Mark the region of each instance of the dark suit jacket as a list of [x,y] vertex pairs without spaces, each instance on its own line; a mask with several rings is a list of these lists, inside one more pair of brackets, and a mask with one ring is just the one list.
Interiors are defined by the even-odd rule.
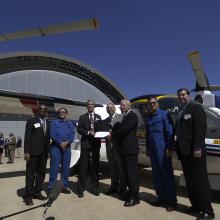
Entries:
[[112,134],[112,138],[114,138],[118,139],[120,143],[119,146],[119,151],[123,154],[138,154],[138,149],[139,149],[137,136],[136,136],[138,124],[138,118],[136,114],[132,111],[130,111],[123,119],[119,126],[117,130],[114,130],[113,128]]
[[[120,124],[122,120],[122,115],[116,113],[112,119],[111,120],[110,116],[105,119],[106,120],[102,120],[100,121],[101,123],[100,130],[105,131],[111,131],[115,132],[120,128]],[[118,148],[118,144],[119,140],[115,138],[112,138],[110,142],[107,138],[106,141],[106,146],[108,149],[111,148]]]
[[50,138],[49,135],[50,128],[49,127],[49,122],[47,119],[46,124],[46,133],[44,134],[43,128],[41,124],[40,118],[35,116],[27,120],[25,133],[24,144],[24,153],[28,153],[32,155],[33,156],[38,156],[44,153],[47,155],[49,151]]
[[[80,116],[77,129],[78,132],[81,136],[81,148],[90,148],[95,145],[97,145],[97,147],[101,147],[101,140],[93,137],[90,135],[88,135],[88,133],[91,129],[90,130],[90,125],[89,114],[87,113],[85,114]],[[97,124],[100,119],[101,121],[101,116],[97,114],[94,114],[94,130],[97,131],[99,130]]]
[[205,139],[207,127],[207,121],[205,112],[201,104],[200,104],[193,102],[189,102],[188,104],[183,111],[181,115],[177,121],[175,127],[175,133],[177,137],[177,150],[179,154],[179,156],[183,155],[187,156],[191,156],[195,150],[200,149],[202,149],[202,153],[205,154]]
[[103,120],[99,121],[98,121],[97,125],[98,123],[98,129],[102,131],[118,130],[116,129],[118,129],[120,124],[122,120],[122,116],[123,115],[119,114],[116,113],[113,118],[112,120],[110,117],[110,116]]

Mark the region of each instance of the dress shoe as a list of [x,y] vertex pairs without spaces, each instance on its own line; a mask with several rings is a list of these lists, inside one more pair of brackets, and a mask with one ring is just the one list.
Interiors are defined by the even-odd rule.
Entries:
[[183,212],[188,214],[193,213],[199,213],[201,211],[199,207],[198,207],[190,206],[192,207],[185,208],[183,211]]
[[117,195],[121,195],[119,196],[124,195],[128,192],[124,189],[120,189],[118,190],[117,191]]
[[79,198],[83,198],[84,196],[84,195],[83,191],[78,191],[78,196]]
[[166,201],[158,199],[155,200],[149,203],[153,206],[157,206],[155,207],[159,206],[162,206],[166,204]]
[[33,198],[35,199],[42,200],[47,200],[47,197],[42,195],[41,192],[40,194],[36,194]]
[[201,213],[200,216],[195,220],[211,220],[215,218],[215,214],[214,213],[210,214],[206,213]]
[[176,204],[172,205],[167,205],[166,210],[167,212],[171,212],[175,210],[176,210],[177,206]]
[[33,202],[32,197],[29,196],[25,198],[25,204],[28,206],[32,206],[33,204]]
[[126,191],[126,193],[121,195],[120,196],[121,200],[128,201],[130,198],[130,193]]
[[112,194],[117,193],[117,189],[114,189],[110,188],[104,193],[107,195],[108,195]]
[[99,192],[98,187],[97,189],[96,187],[92,189],[92,194],[96,196],[99,196]]
[[62,193],[67,194],[71,194],[71,191],[68,189],[64,187],[61,191]]
[[126,201],[125,200],[124,206],[126,207],[130,207],[140,203],[140,200],[138,199],[130,199]]

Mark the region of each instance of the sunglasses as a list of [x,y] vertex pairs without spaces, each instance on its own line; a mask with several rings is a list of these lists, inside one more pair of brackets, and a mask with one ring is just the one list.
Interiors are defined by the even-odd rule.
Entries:
[[62,113],[66,114],[66,111],[60,111],[59,114],[63,114]]
[[148,102],[149,105],[154,105],[158,102]]

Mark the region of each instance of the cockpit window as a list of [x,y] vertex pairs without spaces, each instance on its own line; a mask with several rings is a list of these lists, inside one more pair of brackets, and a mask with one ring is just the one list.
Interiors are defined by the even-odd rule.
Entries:
[[148,110],[147,105],[146,103],[135,103],[137,104],[132,104],[132,109],[138,109],[144,121],[145,121]]
[[167,98],[162,98],[158,100],[160,109],[161,109],[173,112],[177,112],[178,110],[178,99],[174,97],[169,98],[165,97]]
[[208,117],[208,115],[209,115],[214,118],[219,119],[220,119],[220,117],[217,112],[213,109],[205,106],[203,104],[203,107]]
[[218,108],[220,108],[220,96],[215,95],[215,106]]

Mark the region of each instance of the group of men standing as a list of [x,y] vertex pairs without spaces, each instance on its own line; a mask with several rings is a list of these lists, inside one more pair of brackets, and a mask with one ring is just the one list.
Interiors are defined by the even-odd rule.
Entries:
[[[167,212],[176,209],[177,205],[175,182],[172,165],[172,151],[175,148],[181,161],[186,181],[189,198],[192,205],[187,211],[190,212],[201,212],[201,215],[196,219],[201,220],[214,219],[214,212],[211,205],[210,190],[207,173],[205,149],[205,136],[207,127],[206,122],[206,116],[202,106],[190,101],[188,89],[184,88],[176,91],[180,102],[180,108],[177,119],[173,128],[168,112],[159,109],[158,101],[156,97],[151,97],[148,101],[148,105],[149,109],[146,121],[147,141],[147,145],[151,162],[155,188],[157,198],[152,204],[157,206],[166,205]],[[97,131],[109,131],[109,135],[106,136],[106,142],[107,154],[110,166],[111,181],[111,185],[106,194],[116,193],[125,199],[124,206],[129,207],[140,203],[139,194],[138,155],[139,150],[138,141],[136,134],[138,126],[138,118],[134,111],[131,110],[131,103],[127,100],[123,100],[119,103],[122,114],[117,114],[114,104],[110,103],[106,107],[109,117],[102,121],[100,115],[94,112],[95,104],[93,100],[87,100],[87,113],[80,116],[77,129],[78,132],[81,136],[81,153],[79,161],[79,171],[77,187],[78,198],[83,198],[86,185],[86,178],[90,155],[93,162],[90,167],[91,173],[91,192],[98,197],[99,193],[99,153],[102,141],[94,136]],[[41,105],[39,109],[39,115],[28,120],[26,127],[24,148],[25,152],[25,160],[27,161],[26,176],[26,205],[33,205],[32,198],[43,199],[47,199],[41,193],[45,176],[47,158],[51,156],[50,169],[50,177],[48,187],[49,192],[52,189],[56,181],[60,163],[62,163],[62,175],[61,180],[63,187],[62,193],[70,193],[68,186],[68,181],[70,158],[70,145],[74,139],[74,128],[72,122],[66,120],[67,109],[63,108],[59,109],[59,117],[50,124],[46,117],[47,113],[46,106]],[[52,143],[49,149],[51,137]]]
[[69,171],[71,155],[71,151],[70,146],[74,139],[74,135],[75,135],[73,123],[65,118],[68,112],[66,108],[62,107],[58,109],[58,119],[53,120],[50,124],[47,118],[47,107],[44,105],[40,105],[37,112],[36,116],[29,119],[26,124],[25,134],[24,149],[24,158],[26,161],[26,183],[24,199],[26,205],[33,205],[33,199],[45,200],[48,198],[42,194],[43,184],[45,179],[47,159],[50,157],[50,169],[49,173],[48,194],[55,185],[60,166],[61,164],[62,171],[61,180],[63,187],[61,192],[68,194],[72,192],[67,188],[69,185],[68,177],[69,179]]
[[146,126],[147,130],[147,145],[149,149],[149,154],[151,161],[155,187],[157,198],[152,204],[158,206],[165,204],[168,212],[176,209],[177,205],[175,182],[172,165],[172,151],[175,149],[182,165],[183,171],[185,177],[188,195],[192,206],[184,210],[187,213],[201,213],[196,220],[207,220],[214,219],[215,215],[211,203],[210,187],[207,172],[206,155],[205,140],[207,125],[206,115],[202,105],[190,100],[190,92],[187,88],[182,88],[177,91],[177,95],[179,100],[179,109],[176,120],[173,127],[168,112],[159,109],[158,101],[156,97],[152,97],[148,99],[149,112],[147,118],[147,122]]
[[[99,195],[99,190],[98,186],[99,182],[99,178],[98,174],[99,170],[99,153],[101,145],[100,139],[94,137],[96,131],[102,130],[110,131],[110,134],[106,138],[107,155],[110,163],[111,182],[111,186],[105,194],[117,193],[121,195],[126,193],[125,206],[132,206],[139,203],[138,192],[139,194],[138,171],[138,143],[136,135],[138,124],[138,119],[136,114],[131,111],[131,106],[129,100],[122,100],[120,105],[122,113],[122,116],[115,113],[115,106],[111,103],[108,104],[106,109],[109,115],[109,117],[102,121],[100,116],[94,113],[94,109],[95,105],[94,101],[90,100],[87,103],[88,112],[80,117],[77,130],[81,137],[81,151],[79,167],[78,190],[78,195],[81,199],[84,195],[84,194],[89,155],[91,154],[92,158],[91,173],[91,177],[92,193],[97,196]],[[125,190],[128,186],[128,192]]]

